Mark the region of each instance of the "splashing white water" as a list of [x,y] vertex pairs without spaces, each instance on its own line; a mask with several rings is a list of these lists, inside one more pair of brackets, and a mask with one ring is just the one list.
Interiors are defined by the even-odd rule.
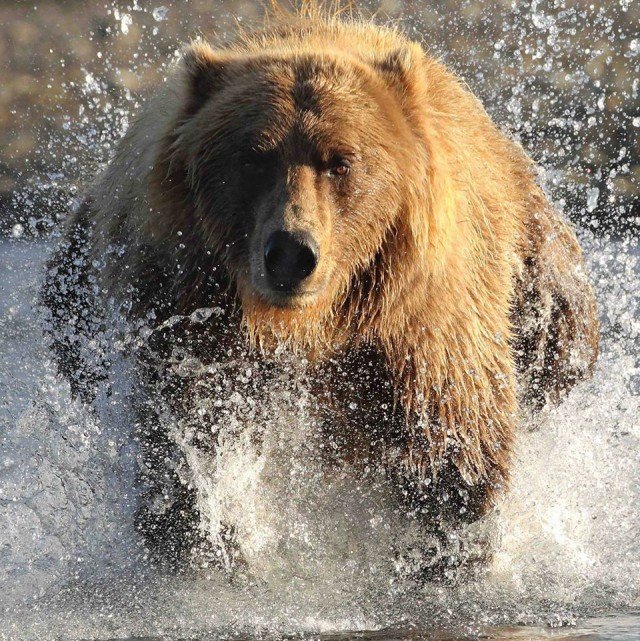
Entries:
[[[574,615],[637,605],[640,601],[640,513],[640,442],[637,344],[640,336],[639,297],[633,284],[640,273],[637,244],[591,240],[589,254],[604,318],[603,352],[594,379],[577,387],[560,407],[552,409],[521,431],[512,487],[491,523],[501,536],[485,577],[456,588],[414,585],[397,574],[397,550],[410,547],[417,533],[378,478],[365,483],[344,472],[332,476],[321,463],[321,450],[305,393],[274,392],[252,415],[255,431],[221,441],[215,460],[190,452],[214,533],[218,522],[233,524],[246,569],[234,581],[214,568],[183,578],[167,576],[148,568],[131,524],[135,500],[135,444],[130,441],[131,417],[127,414],[128,376],[122,369],[115,377],[123,382],[92,411],[70,400],[68,386],[53,375],[31,306],[43,249],[23,241],[6,241],[2,247],[2,423],[0,579],[6,638],[33,638],[143,634],[203,634],[217,629],[315,631],[382,627],[407,622],[570,622]],[[239,407],[250,401],[231,392],[224,401]]]

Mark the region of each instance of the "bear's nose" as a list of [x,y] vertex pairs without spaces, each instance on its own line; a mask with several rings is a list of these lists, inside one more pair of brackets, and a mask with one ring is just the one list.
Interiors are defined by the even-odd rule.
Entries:
[[272,233],[267,240],[264,247],[264,261],[269,281],[274,288],[283,291],[291,291],[302,281],[313,273],[317,265],[318,259],[318,253],[317,244],[309,234],[302,232],[295,233],[279,230]]

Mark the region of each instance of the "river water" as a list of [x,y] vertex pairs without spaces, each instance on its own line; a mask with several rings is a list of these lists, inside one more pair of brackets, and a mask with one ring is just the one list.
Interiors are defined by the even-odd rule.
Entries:
[[228,445],[211,474],[217,480],[209,495],[210,509],[233,523],[249,567],[245,577],[231,578],[213,569],[179,577],[160,573],[146,564],[130,522],[137,492],[134,480],[136,451],[126,399],[136,388],[124,365],[113,375],[122,382],[91,411],[71,399],[67,385],[56,376],[44,342],[34,300],[51,243],[9,239],[0,244],[0,639],[221,639],[225,638],[438,639],[640,639],[640,483],[639,254],[637,242],[584,237],[590,270],[597,288],[603,322],[603,351],[594,379],[577,387],[560,407],[549,410],[519,433],[513,484],[489,525],[496,534],[496,553],[485,574],[458,587],[410,584],[397,573],[392,552],[411,534],[382,492],[345,476],[326,480],[303,445],[311,424],[302,400],[268,399],[275,412],[262,428],[268,445],[256,451],[249,441]]

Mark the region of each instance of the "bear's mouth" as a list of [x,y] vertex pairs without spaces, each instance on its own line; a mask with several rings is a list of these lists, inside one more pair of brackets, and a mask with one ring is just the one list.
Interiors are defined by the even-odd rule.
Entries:
[[293,309],[304,307],[313,303],[318,296],[320,290],[316,289],[310,290],[296,290],[274,287],[260,287],[257,290],[260,297],[267,303],[276,307]]

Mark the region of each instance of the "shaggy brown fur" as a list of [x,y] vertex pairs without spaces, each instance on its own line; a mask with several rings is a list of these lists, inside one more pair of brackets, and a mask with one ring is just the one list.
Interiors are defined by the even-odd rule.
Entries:
[[[255,360],[267,359],[275,346],[284,344],[315,364],[311,385],[342,421],[346,461],[380,459],[400,485],[419,486],[428,513],[434,501],[454,519],[476,519],[508,480],[513,436],[520,412],[516,376],[522,381],[521,400],[537,406],[558,398],[591,371],[597,355],[598,323],[594,299],[574,234],[555,214],[536,182],[535,170],[521,148],[498,130],[475,97],[450,71],[397,31],[311,9],[296,15],[279,15],[257,32],[240,34],[235,44],[216,50],[202,40],[191,45],[158,98],[149,105],[124,138],[109,169],[90,191],[91,204],[82,210],[89,239],[89,263],[99,260],[96,282],[134,318],[189,313],[199,307],[220,306],[235,339],[242,335]],[[320,259],[316,270],[296,295],[283,296],[267,287],[260,262],[264,240],[273,229],[305,230],[317,240]],[[205,340],[209,358],[226,359],[228,339]],[[350,166],[348,176],[332,174],[335,159]]]

